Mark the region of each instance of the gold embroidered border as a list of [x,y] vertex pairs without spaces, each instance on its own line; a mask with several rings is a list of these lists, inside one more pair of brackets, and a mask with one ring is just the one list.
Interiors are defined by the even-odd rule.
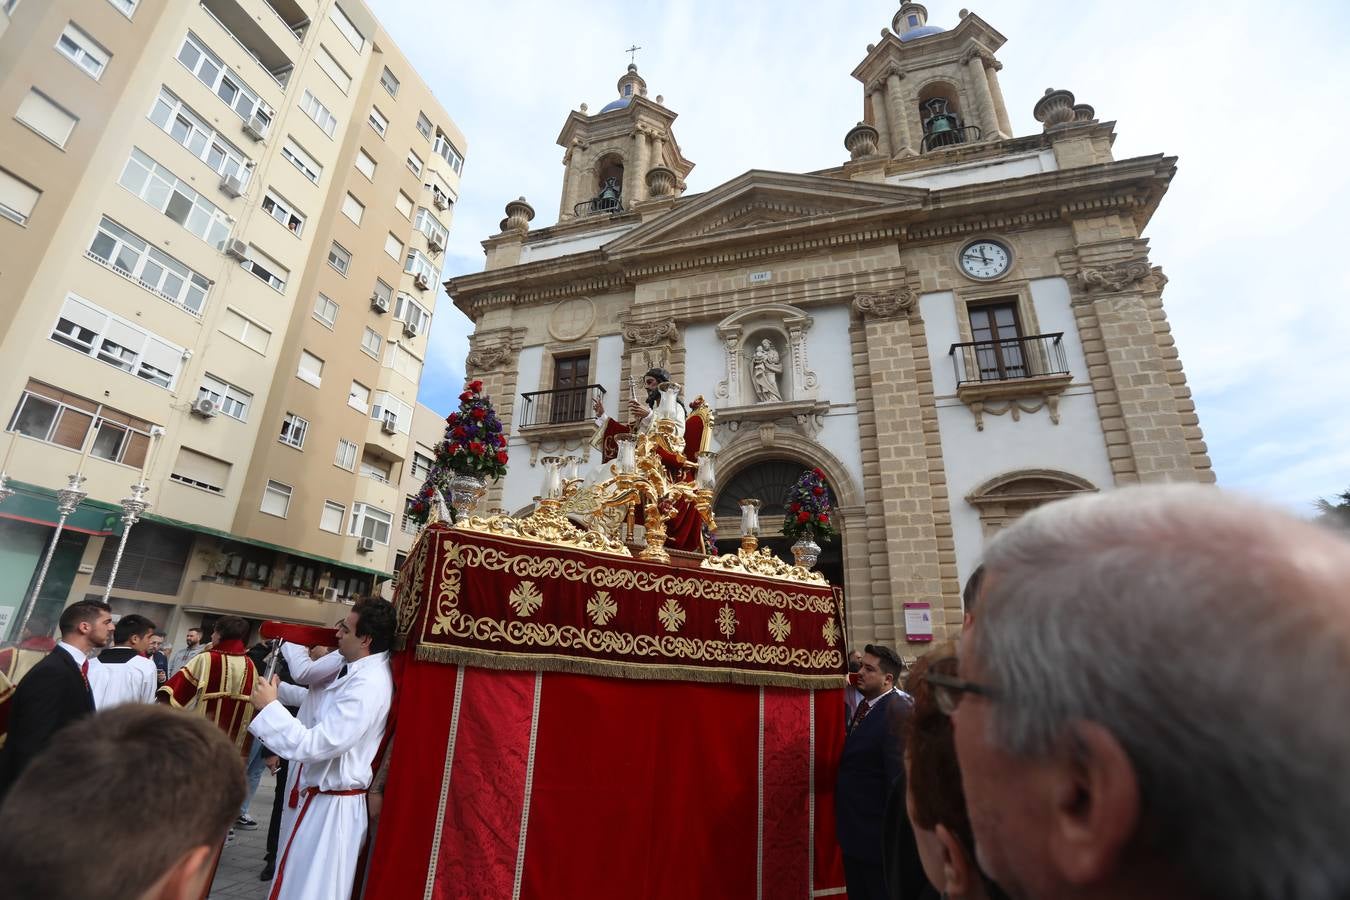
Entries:
[[636,680],[690,681],[778,687],[831,689],[843,686],[843,676],[839,674],[813,675],[758,671],[710,666],[690,666],[637,663],[537,653],[516,653],[428,644],[418,644],[415,655],[418,660],[448,664],[513,671],[544,671],[626,678]]
[[713,602],[747,603],[779,609],[835,615],[834,597],[790,591],[777,586],[759,584],[750,579],[734,581],[707,576],[685,577],[675,574],[661,574],[641,569],[616,568],[573,557],[532,555],[527,553],[510,553],[502,549],[474,544],[447,542],[441,578],[448,578],[454,569],[471,566],[499,572],[507,572],[523,579],[550,578],[585,583],[597,588],[662,594],[668,597],[698,598]]
[[[428,569],[427,558],[434,541],[431,532],[424,530],[400,572],[399,585],[394,598],[396,617],[395,649],[403,649],[415,623],[418,606],[422,596]],[[411,572],[411,577],[403,577],[403,572]]]

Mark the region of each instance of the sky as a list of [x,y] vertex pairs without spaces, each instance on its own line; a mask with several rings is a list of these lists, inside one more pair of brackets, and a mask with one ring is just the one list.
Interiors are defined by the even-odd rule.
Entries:
[[[1328,2],[1086,3],[1066,0],[989,4],[965,3],[1009,40],[998,53],[1002,88],[1017,135],[1039,131],[1031,109],[1047,87],[1066,88],[1116,126],[1115,158],[1163,153],[1180,157],[1177,177],[1148,229],[1150,257],[1170,278],[1163,298],[1220,484],[1257,494],[1309,515],[1314,500],[1350,489],[1350,418],[1342,413],[1350,370],[1350,248],[1338,216],[1349,200],[1350,5]],[[505,202],[524,195],[538,211],[533,228],[556,222],[563,167],[557,136],[569,111],[587,102],[593,112],[614,97],[632,44],[650,93],[679,115],[672,129],[686,157],[696,162],[687,191],[704,192],[752,168],[804,173],[846,161],[842,137],[862,115],[862,86],[849,75],[899,7],[885,0],[825,3],[802,0],[563,2],[428,3],[424,0],[366,0],[468,138],[466,161],[446,258],[446,278],[483,270],[481,240],[497,231]],[[438,410],[449,410],[461,389],[470,323],[441,292],[419,399]],[[951,28],[957,23],[960,4],[932,0],[928,23]]]

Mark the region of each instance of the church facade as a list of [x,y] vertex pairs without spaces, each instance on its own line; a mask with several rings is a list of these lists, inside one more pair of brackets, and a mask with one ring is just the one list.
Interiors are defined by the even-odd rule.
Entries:
[[467,363],[469,377],[482,379],[511,435],[512,467],[488,503],[514,513],[532,506],[547,456],[582,456],[595,466],[593,401],[621,417],[633,385],[651,367],[667,368],[689,401],[701,395],[716,411],[718,539],[725,548],[737,545],[740,498],[759,497],[765,538],[782,523],[784,489],[807,467],[823,469],[837,497],[840,540],[825,549],[819,568],[845,591],[850,645],[882,640],[913,656],[929,637],[939,640],[960,629],[960,590],[991,534],[1033,506],[1064,496],[1139,482],[1214,479],[1197,416],[1161,302],[1165,279],[1141,235],[1168,188],[1177,161],[1164,155],[1113,159],[1113,127],[1066,91],[1049,91],[1034,104],[1040,133],[1014,136],[997,78],[1003,36],[973,13],[948,30],[927,24],[924,7],[907,2],[852,74],[863,88],[863,118],[843,136],[846,162],[811,174],[752,170],[698,195],[684,192],[691,163],[673,136],[675,113],[651,97],[634,65],[618,82],[619,97],[595,113],[572,111],[560,134],[565,170],[557,224],[532,229],[533,208],[522,198],[507,205],[500,232],[486,239],[487,270],[446,284],[455,304],[475,322]]

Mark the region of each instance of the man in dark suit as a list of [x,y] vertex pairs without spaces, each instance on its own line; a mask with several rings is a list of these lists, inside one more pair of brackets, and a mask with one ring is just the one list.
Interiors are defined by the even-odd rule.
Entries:
[[74,603],[62,613],[59,623],[62,637],[55,648],[29,671],[20,683],[13,697],[8,736],[0,762],[0,799],[26,767],[47,745],[54,734],[64,726],[94,711],[94,703],[88,679],[89,653],[108,644],[113,633],[113,623],[109,606],[101,601],[88,600]]
[[906,829],[901,838],[900,856],[912,858],[914,865],[898,867],[907,882],[895,886],[900,890],[887,891],[883,860],[883,828],[888,795],[898,780],[903,784],[904,770],[903,726],[913,704],[908,696],[895,690],[903,667],[896,652],[887,646],[866,645],[859,672],[858,687],[862,697],[853,716],[840,761],[836,787],[836,832],[843,854],[849,900],[887,900],[892,897],[915,898],[924,886],[921,874],[916,878],[906,873],[921,873],[912,830]]

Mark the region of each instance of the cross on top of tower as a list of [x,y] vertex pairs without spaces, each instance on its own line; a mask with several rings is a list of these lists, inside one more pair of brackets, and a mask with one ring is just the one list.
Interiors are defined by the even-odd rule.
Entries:
[[630,53],[630,63],[635,64],[635,56],[637,51],[643,49],[643,48],[635,44],[623,51]]

